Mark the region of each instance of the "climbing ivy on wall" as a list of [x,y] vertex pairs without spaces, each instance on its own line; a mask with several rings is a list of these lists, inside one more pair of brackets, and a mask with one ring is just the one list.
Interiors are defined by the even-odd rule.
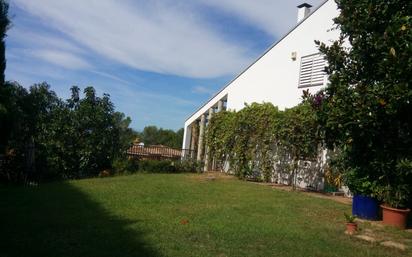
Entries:
[[276,107],[269,103],[258,104],[257,102],[250,105],[246,105],[240,112],[231,112],[225,111],[215,114],[210,121],[206,133],[206,144],[209,149],[209,156],[221,167],[225,162],[229,163],[231,171],[240,178],[250,178],[248,177],[260,178],[266,181],[270,181],[276,164],[280,159],[287,160],[294,176],[298,161],[316,156],[319,143],[317,135],[317,127],[316,120],[311,108],[307,104],[303,104],[287,110],[281,111]]
[[224,160],[231,159],[232,154],[232,150],[234,146],[234,133],[236,113],[232,112],[222,111],[214,114],[208,125],[205,137],[206,137],[206,143],[209,149],[209,155],[211,159],[215,161],[217,168],[223,169]]
[[260,104],[254,103],[246,106],[241,111],[237,113],[235,131],[235,140],[233,162],[235,170],[235,174],[242,178],[252,175],[255,170],[260,170],[265,180],[268,181],[274,164],[273,152],[276,147],[276,141],[275,139],[277,123],[280,113],[278,108],[269,103]]
[[292,185],[295,186],[296,182],[296,175],[298,171],[300,161],[305,160],[313,160],[317,157],[319,150],[320,139],[317,132],[318,126],[314,111],[308,103],[303,103],[293,108],[282,111],[282,119],[279,127],[277,139],[280,143],[283,152],[283,156],[288,157],[288,166],[291,173],[293,181]]

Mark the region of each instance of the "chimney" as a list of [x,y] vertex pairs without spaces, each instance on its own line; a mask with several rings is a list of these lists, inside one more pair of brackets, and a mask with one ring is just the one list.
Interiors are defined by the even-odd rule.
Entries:
[[297,21],[298,23],[305,19],[310,13],[310,8],[313,6],[307,3],[300,4],[302,5],[297,6],[298,10],[298,16]]

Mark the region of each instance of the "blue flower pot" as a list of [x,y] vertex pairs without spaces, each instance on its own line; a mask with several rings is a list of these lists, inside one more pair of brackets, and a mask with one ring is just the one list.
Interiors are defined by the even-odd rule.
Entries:
[[367,196],[358,195],[354,195],[352,205],[352,215],[356,216],[363,219],[372,220],[377,220],[378,218],[378,214],[379,208],[378,201],[374,198]]

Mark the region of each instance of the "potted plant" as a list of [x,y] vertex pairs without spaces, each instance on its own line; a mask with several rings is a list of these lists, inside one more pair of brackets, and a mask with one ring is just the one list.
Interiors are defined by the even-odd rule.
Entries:
[[350,235],[353,235],[357,230],[357,223],[355,222],[356,216],[350,215],[346,213],[344,213],[344,214],[346,221],[346,233]]
[[383,222],[385,224],[392,225],[399,228],[404,229],[406,228],[407,218],[410,211],[407,207],[408,203],[411,198],[411,194],[412,168],[412,162],[406,159],[402,159],[404,160],[399,161],[393,173],[389,176],[385,177],[386,184],[382,185],[379,189],[378,193],[381,197],[382,201],[385,203],[381,205],[382,210]]
[[375,195],[376,182],[375,182],[367,175],[361,174],[355,169],[345,172],[345,182],[353,194],[352,207],[352,215],[363,219],[372,220],[377,220],[378,218],[379,207],[378,200],[374,197]]

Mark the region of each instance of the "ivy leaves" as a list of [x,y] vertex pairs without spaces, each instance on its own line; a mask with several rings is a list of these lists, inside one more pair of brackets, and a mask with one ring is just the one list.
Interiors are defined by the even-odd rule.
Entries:
[[272,178],[274,169],[279,159],[295,160],[291,162],[291,166],[295,167],[298,161],[316,156],[319,143],[317,132],[317,127],[316,118],[312,109],[308,104],[302,104],[285,111],[281,111],[270,103],[253,103],[250,105],[246,105],[240,112],[221,112],[214,115],[209,123],[206,134],[206,143],[209,148],[211,157],[217,162],[222,163],[227,161],[230,165],[232,171],[240,178],[246,178],[251,176],[255,176],[254,172],[258,171],[259,176],[268,182]]

